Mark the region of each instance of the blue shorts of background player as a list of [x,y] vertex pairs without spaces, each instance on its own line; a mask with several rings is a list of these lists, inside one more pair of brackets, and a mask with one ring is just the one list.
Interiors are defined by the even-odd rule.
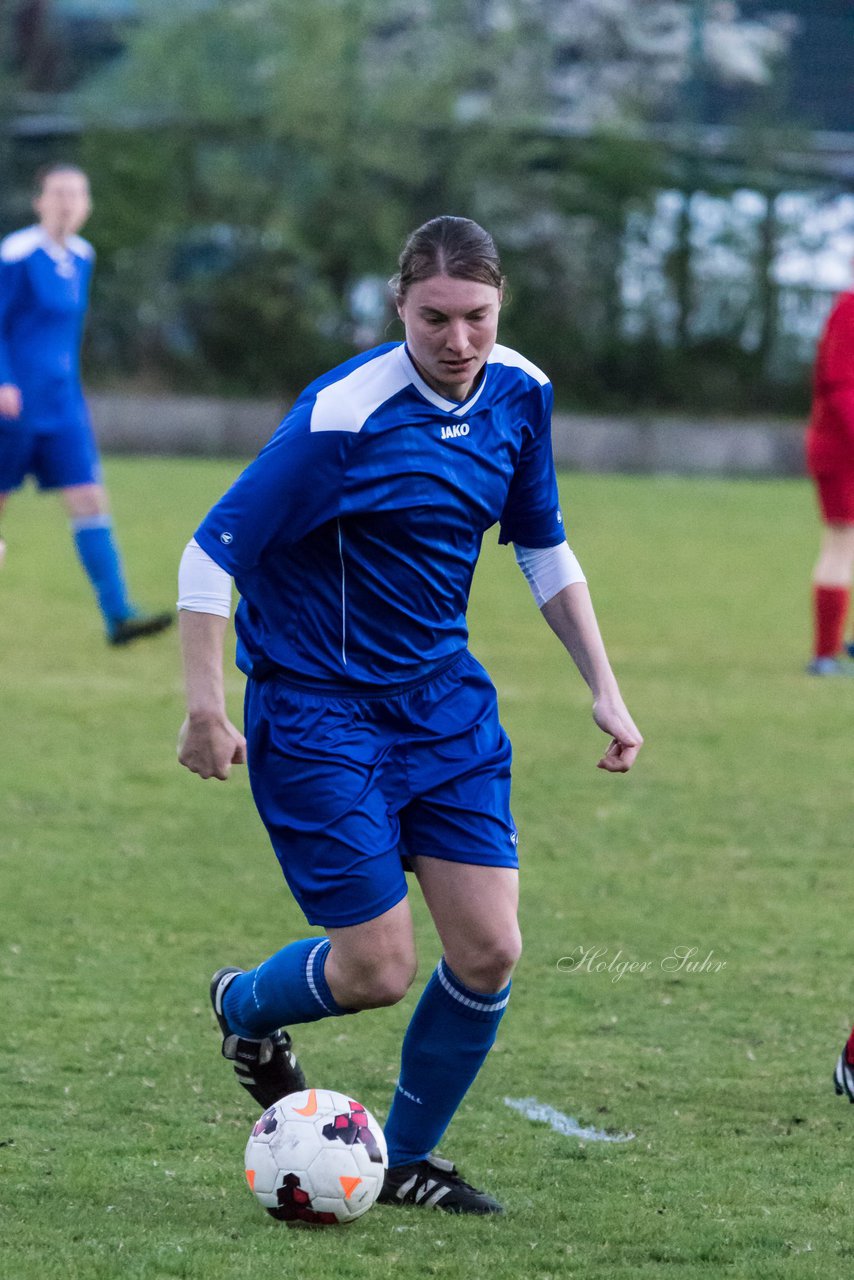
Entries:
[[308,690],[280,678],[247,682],[245,709],[247,755],[253,796],[291,891],[311,924],[327,928],[358,925],[381,916],[407,895],[404,871],[418,856],[514,870],[518,865],[516,829],[510,811],[511,744],[499,721],[495,689],[481,665],[466,651],[437,673],[406,687],[388,687],[382,694],[354,695],[352,691]]
[[10,423],[8,419],[0,419],[0,494],[5,495],[21,487],[27,478],[32,478],[41,491],[60,490],[81,486],[100,485],[102,481],[100,461],[89,423],[79,419],[69,430],[43,432],[27,430]]

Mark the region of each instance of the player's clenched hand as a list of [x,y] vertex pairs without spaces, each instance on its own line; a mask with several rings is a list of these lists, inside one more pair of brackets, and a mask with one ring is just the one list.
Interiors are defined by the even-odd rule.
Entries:
[[20,415],[22,407],[22,399],[20,389],[13,383],[0,384],[0,416],[16,420]]
[[204,779],[214,778],[227,780],[232,764],[242,764],[246,762],[246,745],[245,738],[224,715],[222,717],[196,718],[187,717],[180,730],[178,742],[178,759],[181,764]]
[[611,743],[603,756],[598,762],[597,767],[610,772],[626,772],[631,768],[643,743],[643,739],[621,699],[614,696],[602,696],[593,702],[593,717],[596,724],[606,733],[611,735]]

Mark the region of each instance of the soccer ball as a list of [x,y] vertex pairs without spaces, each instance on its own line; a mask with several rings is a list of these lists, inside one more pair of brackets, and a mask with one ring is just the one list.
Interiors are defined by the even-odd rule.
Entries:
[[245,1168],[248,1185],[271,1216],[291,1224],[300,1222],[321,1225],[351,1222],[372,1207],[382,1188],[387,1162],[387,1147],[378,1121],[359,1103],[342,1093],[315,1088],[286,1096],[265,1111],[253,1127],[245,1151]]

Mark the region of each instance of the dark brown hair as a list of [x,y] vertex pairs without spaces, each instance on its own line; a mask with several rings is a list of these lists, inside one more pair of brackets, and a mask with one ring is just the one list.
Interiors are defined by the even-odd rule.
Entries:
[[481,282],[500,289],[505,285],[498,253],[491,235],[475,222],[467,218],[445,215],[430,220],[410,234],[400,255],[398,272],[389,282],[396,301],[402,302],[412,284],[442,274],[456,278]]
[[72,163],[58,162],[45,165],[36,170],[33,179],[33,192],[35,196],[39,196],[43,193],[46,182],[49,177],[59,173],[73,173],[81,176],[88,180],[88,176],[82,168]]

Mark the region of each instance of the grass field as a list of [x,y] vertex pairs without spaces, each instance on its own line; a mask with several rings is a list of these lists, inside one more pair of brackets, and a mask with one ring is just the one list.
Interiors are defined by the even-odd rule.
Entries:
[[[222,963],[249,964],[306,930],[281,881],[242,775],[225,784],[203,783],[176,766],[174,744],[182,710],[175,634],[121,652],[105,647],[56,504],[26,492],[5,520],[10,558],[0,580],[0,867],[0,991],[0,1276],[13,1280],[192,1277],[196,1280],[341,1280],[371,1276],[622,1280],[629,1277],[843,1277],[854,1256],[849,1207],[853,1109],[832,1095],[830,1071],[854,1013],[851,973],[851,741],[854,683],[808,680],[808,579],[818,533],[806,484],[563,476],[570,536],[588,573],[614,665],[648,744],[631,776],[610,778],[593,767],[601,746],[584,687],[538,615],[509,551],[489,543],[478,573],[471,617],[474,649],[494,674],[516,753],[514,809],[521,832],[525,949],[499,1042],[442,1147],[474,1182],[495,1192],[510,1208],[503,1221],[457,1220],[416,1210],[377,1209],[349,1229],[292,1232],[263,1215],[243,1183],[242,1150],[254,1113],[220,1058],[206,993],[209,974]],[[147,605],[172,605],[176,562],[189,532],[237,469],[227,462],[113,460],[107,472],[135,591]],[[299,1031],[298,1048],[313,1080],[352,1093],[383,1118],[395,1077],[398,1046],[417,992],[400,1007]],[[533,1097],[602,1130],[636,1135],[622,1146],[566,1138],[504,1106],[505,1097]],[[566,971],[591,947],[609,962],[647,964],[642,972]],[[418,910],[423,976],[438,954],[428,922]],[[703,972],[662,964],[679,948],[696,948]],[[228,678],[233,715],[240,715],[240,679]]]

